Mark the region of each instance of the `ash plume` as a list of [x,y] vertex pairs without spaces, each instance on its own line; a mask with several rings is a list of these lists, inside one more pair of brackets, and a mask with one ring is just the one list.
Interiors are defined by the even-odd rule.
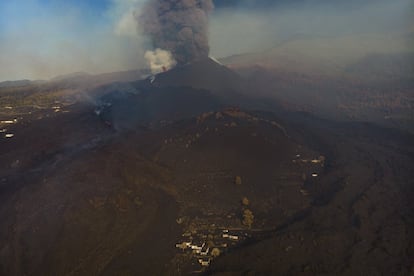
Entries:
[[135,17],[142,32],[150,37],[154,48],[166,50],[170,52],[178,64],[184,64],[207,57],[209,53],[208,30],[208,25],[209,13],[213,10],[214,6],[212,0],[148,0],[141,11],[135,13]]

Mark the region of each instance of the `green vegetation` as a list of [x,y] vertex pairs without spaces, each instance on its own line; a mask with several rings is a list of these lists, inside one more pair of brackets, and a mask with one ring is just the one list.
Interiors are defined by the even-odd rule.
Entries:
[[248,209],[245,209],[243,212],[243,219],[242,221],[243,225],[248,226],[250,229],[254,221],[254,216],[252,211]]
[[215,258],[220,256],[221,252],[220,249],[216,248],[213,248],[211,252],[211,256]]

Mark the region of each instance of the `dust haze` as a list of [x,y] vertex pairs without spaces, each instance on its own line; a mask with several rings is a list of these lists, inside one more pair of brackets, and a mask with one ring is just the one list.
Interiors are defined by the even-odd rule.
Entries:
[[[90,23],[79,9],[62,7],[47,11],[40,11],[35,1],[28,2],[31,9],[42,14],[36,18],[30,18],[21,24],[9,22],[0,22],[5,31],[0,33],[0,80],[27,79],[46,79],[58,75],[79,71],[97,73],[142,68],[148,66],[144,56],[146,51],[169,47],[178,63],[184,63],[209,54],[218,58],[277,49],[273,55],[275,62],[283,58],[292,64],[292,59],[310,62],[331,62],[342,63],[351,62],[371,54],[395,54],[412,52],[413,30],[413,5],[409,0],[387,1],[372,1],[367,4],[349,5],[337,5],[319,1],[305,1],[294,5],[276,4],[261,8],[251,8],[254,4],[246,5],[218,5],[214,12],[210,1],[185,1],[196,7],[187,7],[186,12],[191,11],[199,15],[193,28],[180,29],[171,40],[161,39],[160,32],[155,33],[145,26],[150,21],[147,16],[137,24],[136,19],[146,7],[144,0],[112,0],[108,9],[97,22]],[[174,47],[170,44],[178,37],[184,38]],[[175,32],[168,28],[162,32]],[[176,15],[181,21],[183,17]]]
[[85,71],[91,73],[99,73],[141,68],[145,67],[144,50],[145,38],[137,34],[136,29],[132,30],[128,24],[128,11],[140,2],[139,1],[129,0],[111,0],[107,10],[94,17],[90,15],[91,11],[70,3],[57,3],[46,8],[38,0],[30,1],[13,1],[0,3],[0,11],[9,16],[18,17],[13,20],[0,19],[0,80],[31,79],[48,79],[58,75],[67,74],[74,72]]
[[211,37],[212,53],[218,58],[227,56],[280,49],[278,56],[292,56],[297,59],[312,57],[319,60],[330,59],[339,60],[339,62],[351,61],[373,53],[380,54],[390,54],[410,52],[414,50],[407,41],[413,36],[413,3],[407,0],[389,1],[372,1],[368,4],[338,5],[330,4],[320,1],[308,1],[303,4],[291,5],[276,5],[272,8],[260,9],[223,9],[216,12],[211,20]]

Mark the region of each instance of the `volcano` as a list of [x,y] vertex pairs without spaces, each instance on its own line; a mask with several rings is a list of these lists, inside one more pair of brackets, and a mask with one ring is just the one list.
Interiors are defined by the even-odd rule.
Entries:
[[245,99],[244,86],[244,81],[237,73],[218,63],[212,59],[209,58],[189,64],[177,67],[166,72],[132,83],[135,92],[119,96],[118,91],[108,93],[101,97],[100,101],[103,109],[102,116],[104,120],[122,128],[130,128],[139,125],[146,125],[164,121],[174,121],[185,118],[197,116],[201,113],[219,109],[222,107],[240,104]]
[[[196,274],[219,275],[279,275],[300,274],[311,275],[327,273],[376,275],[386,271],[394,275],[408,275],[412,270],[411,264],[413,223],[411,219],[414,209],[411,199],[414,195],[411,183],[413,159],[412,135],[403,131],[385,129],[374,124],[321,118],[311,113],[286,109],[278,102],[256,97],[250,92],[253,86],[244,77],[211,59],[203,59],[147,78],[131,81],[132,74],[111,74],[111,78],[122,76],[117,82],[107,82],[93,76],[82,76],[80,81],[58,81],[18,87],[8,87],[0,89],[2,104],[10,108],[2,108],[0,129],[13,136],[0,138],[0,221],[0,275],[185,275]],[[81,83],[88,87],[79,92]],[[268,111],[272,105],[281,108]]]
[[211,58],[207,58],[192,63],[177,67],[163,74],[158,74],[154,81],[155,85],[162,87],[191,87],[197,89],[203,89],[215,92],[215,94],[226,93],[242,93],[245,81],[235,72]]

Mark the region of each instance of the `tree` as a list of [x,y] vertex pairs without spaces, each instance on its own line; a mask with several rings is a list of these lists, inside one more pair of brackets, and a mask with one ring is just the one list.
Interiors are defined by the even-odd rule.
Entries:
[[243,222],[242,220],[243,225],[248,226],[250,228],[251,228],[251,224],[252,226],[254,220],[254,216],[252,211],[248,209],[245,209],[243,212]]
[[213,248],[211,252],[211,256],[215,258],[219,256],[220,256],[221,253],[219,248]]

